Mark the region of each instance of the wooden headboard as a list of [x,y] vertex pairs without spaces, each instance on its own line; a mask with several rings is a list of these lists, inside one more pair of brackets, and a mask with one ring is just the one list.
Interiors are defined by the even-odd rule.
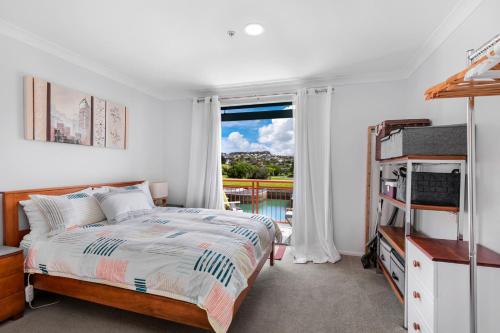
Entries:
[[25,200],[29,199],[29,195],[35,194],[50,195],[62,195],[82,190],[91,187],[114,186],[116,187],[134,185],[144,182],[142,181],[135,181],[99,184],[92,184],[61,187],[24,190],[20,190],[5,192],[3,192],[3,221],[4,245],[18,247],[22,239],[29,231],[29,229],[20,230],[19,223],[19,201]]

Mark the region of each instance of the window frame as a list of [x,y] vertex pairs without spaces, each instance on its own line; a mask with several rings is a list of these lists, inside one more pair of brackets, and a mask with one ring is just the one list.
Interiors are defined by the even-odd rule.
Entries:
[[249,109],[253,108],[262,107],[285,106],[292,106],[294,102],[278,102],[274,103],[254,104],[250,104],[231,106],[225,106],[221,107],[221,122],[230,121],[260,120],[278,119],[276,118],[293,118],[293,109],[279,110],[264,111],[244,112],[238,112],[226,113],[227,110]]

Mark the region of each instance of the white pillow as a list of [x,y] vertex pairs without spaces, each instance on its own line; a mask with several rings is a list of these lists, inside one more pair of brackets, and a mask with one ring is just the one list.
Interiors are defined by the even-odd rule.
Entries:
[[110,191],[114,192],[123,191],[128,191],[139,190],[143,191],[149,204],[151,208],[155,207],[150,191],[149,187],[149,183],[150,182],[146,181],[144,182],[139,184],[122,187],[108,187]]
[[69,194],[64,196],[69,199],[73,205],[75,212],[74,211],[76,222],[75,220],[76,225],[85,225],[100,222],[106,219],[106,218],[97,201],[93,196],[93,190],[91,191],[86,191]]
[[136,217],[150,212],[152,208],[143,190],[139,189],[134,190],[130,189],[131,190],[117,191],[111,191],[107,193],[97,193],[93,195],[97,200],[109,223],[118,223],[130,218]]
[[76,226],[76,215],[71,200],[64,196],[31,195],[30,197],[38,206],[50,229],[49,236],[52,236],[60,233],[69,228]]
[[[54,222],[58,229],[63,227],[53,220],[57,215],[53,214],[62,214],[63,210],[65,213],[65,225],[64,229],[75,226],[85,225],[103,221],[106,218],[97,201],[92,195],[92,189],[89,188],[81,191],[60,196],[51,196],[35,195],[31,196],[33,200],[28,200],[20,202],[26,213],[30,225],[31,233],[35,236],[49,234],[54,234],[62,231],[60,229],[53,232]],[[46,201],[35,200],[35,198],[40,198],[48,199],[61,198],[52,202]],[[58,210],[50,211],[48,204]],[[44,205],[46,211],[39,205]]]
[[30,227],[30,233],[33,237],[37,237],[41,236],[46,235],[50,232],[49,226],[37,204],[32,200],[24,200],[19,202],[23,209],[25,213],[29,223]]
[[104,186],[102,187],[95,187],[89,190],[87,193],[92,195],[98,193],[106,193],[110,191],[110,187]]

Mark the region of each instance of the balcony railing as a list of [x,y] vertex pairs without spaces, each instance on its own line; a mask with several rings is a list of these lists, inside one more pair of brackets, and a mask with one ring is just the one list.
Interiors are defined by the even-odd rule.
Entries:
[[268,180],[246,179],[239,179],[227,178],[223,180],[224,190],[230,202],[239,201],[238,207],[245,212],[265,215],[273,219],[278,222],[285,222],[285,212],[293,207],[293,201],[292,197],[293,191],[293,180]]

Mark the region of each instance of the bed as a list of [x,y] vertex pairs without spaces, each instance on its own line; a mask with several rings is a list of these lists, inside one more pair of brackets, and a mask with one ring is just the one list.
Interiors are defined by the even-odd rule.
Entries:
[[[275,226],[271,220],[259,215],[198,209],[168,208],[156,208],[146,215],[130,219],[119,226],[102,223],[74,229],[44,241],[36,241],[27,251],[25,269],[30,275],[30,280],[36,289],[47,291],[218,332],[225,332],[268,257],[273,266],[273,255]],[[19,228],[19,201],[28,199],[31,194],[61,195],[79,191],[89,187],[114,186],[128,186],[141,183],[140,181],[118,183],[98,184],[6,192],[3,193],[4,220],[4,244],[17,247],[29,230]],[[182,252],[181,263],[173,263]],[[183,279],[192,279],[187,283],[182,283]],[[177,276],[183,272],[185,276]]]

